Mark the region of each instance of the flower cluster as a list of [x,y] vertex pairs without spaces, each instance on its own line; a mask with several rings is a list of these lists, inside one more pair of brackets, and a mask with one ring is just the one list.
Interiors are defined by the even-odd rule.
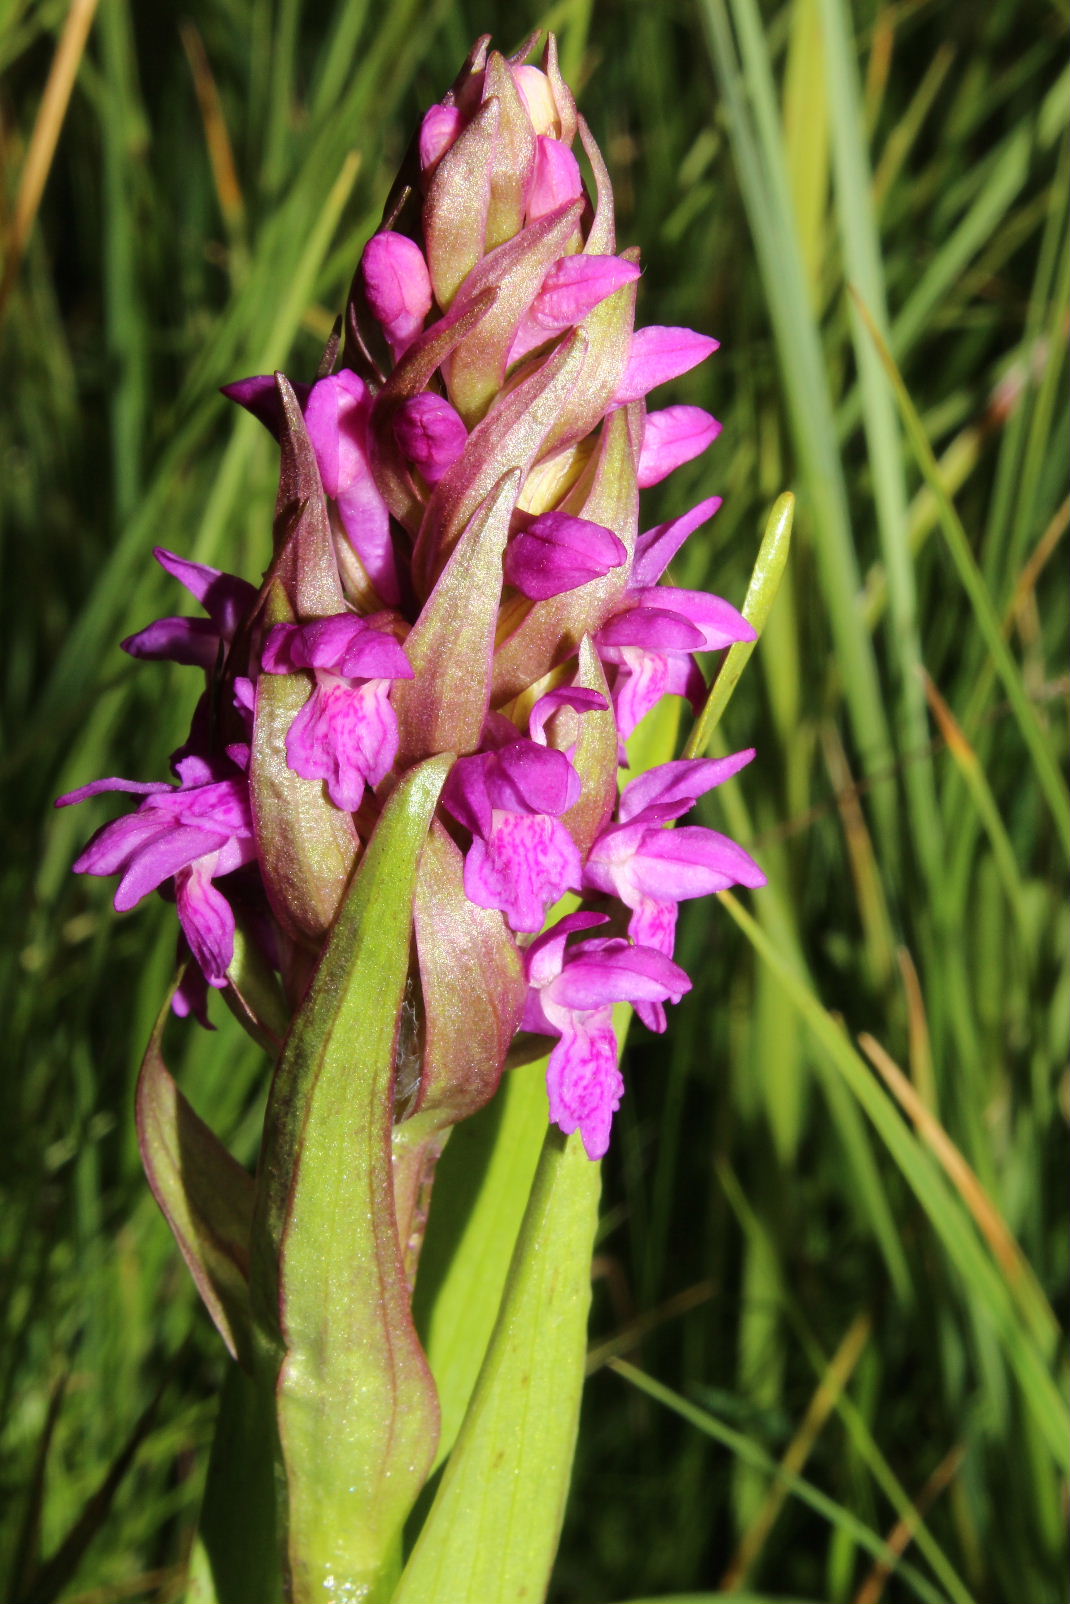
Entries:
[[[67,804],[110,788],[144,795],[138,810],[102,828],[76,862],[78,872],[121,875],[115,906],[128,909],[155,888],[173,894],[191,960],[177,1005],[204,1017],[205,985],[220,989],[256,1020],[257,1002],[234,963],[237,930],[296,1008],[352,871],[400,774],[439,751],[456,754],[435,827],[451,839],[469,904],[490,914],[527,984],[509,1027],[556,1037],[547,1075],[551,1118],[601,1157],[622,1091],[610,1009],[626,1001],[654,1031],[691,984],[672,956],[679,901],[765,878],[743,849],[713,830],[675,822],[752,756],[670,762],[619,785],[626,740],[663,696],[684,696],[700,707],[707,685],[697,655],[755,638],[743,616],[722,598],[665,584],[664,569],[685,540],[718,510],[715,497],[670,522],[639,533],[639,493],[707,449],[720,425],[694,405],[647,410],[647,395],[710,356],[717,342],[684,328],[634,327],[638,253],[616,250],[612,194],[602,157],[560,76],[552,37],[539,67],[477,46],[450,93],[427,113],[379,230],[364,249],[342,325],[315,383],[292,384],[281,374],[241,380],[225,393],[258,416],[280,441],[282,466],[272,562],[260,587],[159,550],[157,560],[202,603],[206,618],[165,618],[123,643],[128,653],[198,666],[208,678],[187,744],[173,758],[175,785],[104,779],[60,799]],[[569,892],[582,906],[544,929],[553,907]]]

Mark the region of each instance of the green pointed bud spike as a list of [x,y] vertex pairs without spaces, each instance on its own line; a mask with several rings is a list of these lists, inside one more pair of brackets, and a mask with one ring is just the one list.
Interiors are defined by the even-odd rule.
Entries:
[[[558,449],[584,437],[606,411],[619,388],[627,366],[634,325],[638,280],[621,287],[591,309],[577,326],[583,330],[588,342],[587,358],[576,385],[549,438],[546,449]],[[622,259],[639,263],[638,249],[630,248],[620,253]]]
[[430,183],[424,210],[424,230],[427,261],[436,300],[441,307],[448,310],[460,285],[485,254],[488,217],[491,199],[490,177],[500,122],[500,101],[495,98],[484,103],[439,163]]
[[392,1604],[509,1604],[544,1598],[564,1514],[584,1374],[591,1257],[600,1187],[600,1167],[587,1159],[578,1135],[567,1139],[553,1127],[547,1133],[494,1331],[463,1423],[434,1502],[392,1600]]
[[498,291],[493,310],[482,320],[477,330],[458,347],[445,366],[450,398],[470,429],[481,419],[505,382],[508,354],[520,323],[539,290],[552,264],[564,255],[567,244],[577,231],[584,204],[578,200],[573,206],[529,225],[522,233],[485,258],[473,272],[465,288],[465,298],[491,287]]
[[497,130],[489,178],[489,201],[487,214],[485,247],[488,252],[512,239],[522,229],[528,180],[535,160],[536,147],[534,130],[505,59],[496,51],[490,54],[485,71],[484,100],[496,99],[499,105]]
[[585,248],[589,254],[613,254],[616,248],[614,201],[611,179],[602,154],[584,118],[578,115],[577,122],[581,143],[595,177],[596,191],[595,211]]
[[502,557],[520,484],[520,470],[512,470],[497,483],[460,538],[404,644],[415,678],[395,683],[391,698],[399,721],[400,761],[404,764],[445,749],[461,755],[477,749],[489,703],[493,653],[502,583]]
[[464,453],[444,475],[430,500],[412,561],[418,583],[429,589],[467,524],[504,474],[519,468],[522,481],[545,448],[545,442],[575,384],[584,362],[588,342],[580,329],[568,336],[539,368],[498,402],[489,415],[473,430]]
[[286,587],[299,622],[343,611],[344,603],[335,560],[326,502],[314,451],[297,397],[285,375],[278,371],[275,376],[282,417],[280,430],[281,464],[275,519],[276,573]]
[[452,756],[446,753],[410,771],[391,794],[360,864],[280,1059],[267,1110],[253,1242],[253,1302],[260,1369],[275,1381],[287,1518],[286,1546],[291,1604],[377,1597],[406,1517],[434,1459],[439,1413],[434,1385],[414,1328],[396,1220],[391,1157],[396,1043],[409,966],[413,903],[420,855]]
[[571,90],[562,77],[560,70],[556,35],[551,31],[547,37],[543,69],[548,77],[561,126],[560,139],[570,147],[577,133],[578,121],[576,104]]
[[[316,944],[331,924],[353,869],[359,842],[351,817],[332,805],[321,782],[302,778],[289,767],[285,742],[292,723],[312,693],[311,676],[306,673],[258,676],[250,769],[250,789],[260,865],[272,909],[283,928],[297,944]],[[274,579],[264,596],[264,625],[293,621],[283,586]]]
[[[778,592],[789,556],[795,499],[791,492],[785,492],[775,502],[767,522],[742,610],[744,616],[760,637]],[[705,752],[757,642],[738,642],[729,649],[701,713],[691,733],[684,752],[686,758],[700,757]]]
[[157,1020],[141,1066],[134,1099],[140,1153],[150,1187],[170,1227],[210,1315],[232,1356],[250,1369],[253,1355],[248,1276],[255,1182],[189,1105],[167,1068],[162,1055],[162,1038],[170,1010],[170,996]]
[[393,1162],[399,1233],[406,1255],[407,1276],[412,1284],[426,1224],[428,1203],[438,1158],[451,1128],[487,1104],[497,1090],[509,1044],[520,1023],[528,989],[517,946],[500,913],[474,905],[465,897],[462,855],[444,828],[435,822],[421,860],[414,913],[421,1015],[420,1061],[405,1071],[418,1079],[410,1095],[410,1107],[393,1132]]

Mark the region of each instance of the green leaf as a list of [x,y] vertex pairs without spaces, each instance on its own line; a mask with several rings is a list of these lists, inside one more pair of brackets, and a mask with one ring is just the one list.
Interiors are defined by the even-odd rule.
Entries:
[[252,1358],[249,1292],[249,1256],[255,1182],[189,1105],[167,1068],[162,1055],[162,1036],[171,1009],[169,997],[157,1020],[141,1066],[135,1100],[139,1146],[148,1182],[181,1250],[205,1305],[232,1356],[248,1366]]
[[586,1159],[579,1137],[548,1130],[524,1221],[518,1238],[501,1310],[461,1431],[431,1509],[392,1601],[396,1604],[502,1604],[543,1598],[556,1550],[568,1487],[584,1370],[591,1256],[600,1184],[599,1167]]
[[391,794],[359,867],[279,1063],[266,1120],[253,1248],[253,1301],[261,1366],[275,1378],[281,1452],[287,1492],[289,1586],[294,1602],[375,1597],[405,1517],[433,1461],[438,1429],[436,1392],[415,1331],[396,1224],[391,1158],[396,1038],[408,972],[417,869],[434,809],[452,759],[447,753],[412,770]]
[[442,1422],[436,1467],[452,1448],[469,1402],[496,1318],[546,1130],[548,1112],[545,1085],[546,1063],[544,1059],[508,1071],[492,1104],[456,1128],[439,1164],[427,1234],[417,1278],[414,1307],[439,1392]]

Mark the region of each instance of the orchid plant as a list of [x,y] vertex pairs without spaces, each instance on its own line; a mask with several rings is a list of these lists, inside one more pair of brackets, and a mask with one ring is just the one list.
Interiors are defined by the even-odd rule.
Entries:
[[[138,807],[96,832],[74,869],[120,877],[114,905],[128,911],[155,890],[176,903],[182,959],[169,1010],[209,1027],[208,994],[215,990],[275,1062],[257,1175],[247,1174],[191,1109],[163,1063],[164,1008],[140,1072],[136,1116],[148,1178],[233,1360],[189,1596],[226,1604],[363,1599],[477,1604],[543,1596],[558,1537],[577,1418],[599,1172],[625,1088],[618,1051],[628,1004],[655,1033],[692,983],[673,955],[679,902],[765,878],[750,854],[716,830],[676,822],[755,754],[702,757],[712,716],[700,654],[735,649],[712,693],[718,712],[772,600],[786,547],[791,505],[778,505],[743,613],[723,598],[666,583],[668,562],[718,510],[717,497],[640,534],[640,493],[707,449],[720,425],[695,405],[646,410],[649,393],[710,357],[717,342],[689,329],[634,325],[639,253],[618,250],[607,168],[561,76],[552,35],[537,66],[478,41],[448,95],[425,114],[314,382],[253,376],[225,388],[278,439],[282,466],[270,562],[259,586],[159,549],[155,557],[205,614],[159,620],[122,643],[132,656],[195,666],[207,681],[169,782],[101,778],[60,799],[65,806],[111,790],[140,796]],[[468,1244],[470,1305],[455,1301],[452,1338],[472,1353],[461,1381],[417,1330],[412,1307],[438,1163],[451,1131],[524,1075],[535,1064],[522,1139],[543,1146],[522,1219],[495,1244]],[[418,1532],[402,1533],[419,1493],[448,1453],[445,1472]],[[672,757],[680,700],[704,715],[684,757]],[[482,1273],[495,1309],[480,1324],[471,1277]]]

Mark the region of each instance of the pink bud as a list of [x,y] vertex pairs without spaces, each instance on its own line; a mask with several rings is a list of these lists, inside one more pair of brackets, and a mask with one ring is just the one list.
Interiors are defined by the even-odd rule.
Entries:
[[647,415],[637,474],[639,488],[648,488],[658,483],[678,467],[701,454],[721,432],[721,424],[706,411],[695,406],[677,405]]
[[464,125],[464,117],[456,106],[433,105],[425,115],[421,127],[419,139],[419,154],[421,170],[429,175],[456,140]]
[[445,399],[432,392],[423,392],[407,400],[400,409],[394,425],[396,437],[403,453],[421,473],[428,484],[436,484],[464,449],[468,433],[463,421],[454,407]]
[[655,325],[636,330],[632,336],[627,367],[613,399],[615,405],[621,405],[641,399],[652,389],[692,369],[718,349],[718,341],[690,329]]
[[420,248],[406,236],[386,230],[373,236],[365,248],[361,265],[369,305],[382,327],[397,361],[421,330],[432,303],[432,291],[427,266]]
[[527,222],[532,222],[581,197],[583,193],[583,184],[578,161],[568,146],[554,138],[540,135],[536,141],[536,152],[528,191],[526,209]]

